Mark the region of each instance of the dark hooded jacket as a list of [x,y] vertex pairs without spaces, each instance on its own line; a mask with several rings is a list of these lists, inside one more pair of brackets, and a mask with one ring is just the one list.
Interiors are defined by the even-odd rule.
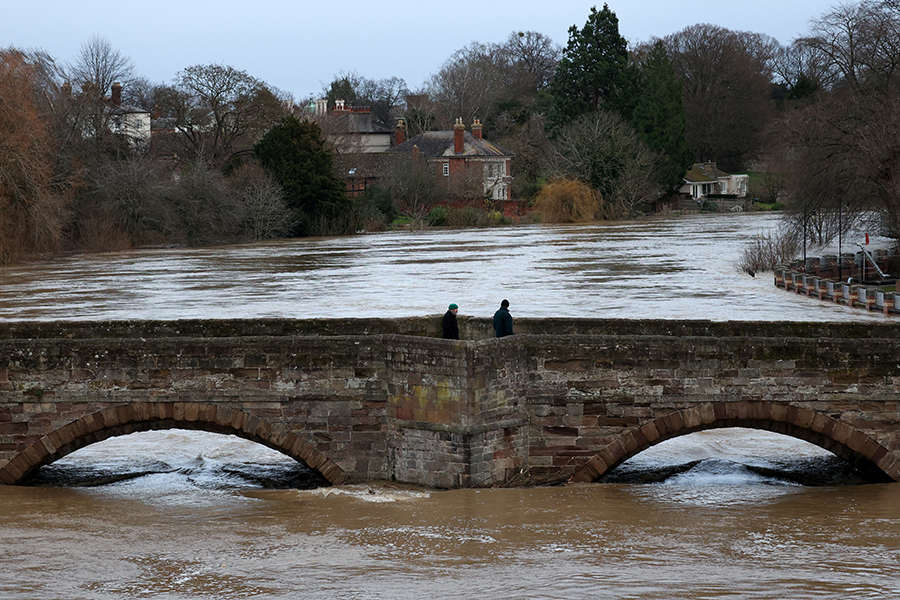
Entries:
[[501,306],[501,308],[496,311],[493,318],[493,324],[496,336],[497,337],[504,337],[509,335],[513,335],[513,319],[507,307]]
[[448,310],[443,317],[442,323],[443,337],[445,339],[452,339],[459,340],[459,332],[457,318],[456,314],[453,313],[452,310]]

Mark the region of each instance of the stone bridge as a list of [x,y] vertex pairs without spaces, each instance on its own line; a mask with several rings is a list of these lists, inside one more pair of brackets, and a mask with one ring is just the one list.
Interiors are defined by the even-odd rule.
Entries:
[[808,441],[851,461],[876,481],[900,481],[900,416],[898,406],[900,325],[892,323],[825,323],[516,319],[517,336],[492,340],[487,319],[460,318],[463,341],[439,340],[440,317],[406,319],[59,322],[0,323],[0,484],[21,484],[36,469],[96,441],[137,431],[182,428],[232,434],[269,446],[301,461],[333,484],[383,479],[446,488],[594,480],[625,460],[663,440],[705,429],[739,426],[773,431]]

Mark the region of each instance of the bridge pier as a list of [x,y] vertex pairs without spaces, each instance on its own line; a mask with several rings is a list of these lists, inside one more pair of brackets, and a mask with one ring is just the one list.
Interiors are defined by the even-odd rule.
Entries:
[[896,360],[900,325],[874,324],[517,319],[517,336],[492,340],[487,319],[460,319],[464,341],[438,340],[439,318],[411,319],[211,321],[0,324],[0,484],[20,484],[37,468],[96,441],[137,431],[173,428],[199,429],[241,436],[278,450],[307,464],[331,484],[390,479],[439,488],[498,486],[540,482],[593,481],[628,458],[661,441],[703,429],[739,426],[770,430],[809,441],[852,461],[875,480],[900,481],[900,361]]

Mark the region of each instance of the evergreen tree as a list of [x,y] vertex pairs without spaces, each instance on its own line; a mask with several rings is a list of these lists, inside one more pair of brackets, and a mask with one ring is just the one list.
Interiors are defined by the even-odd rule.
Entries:
[[355,229],[352,204],[346,193],[346,187],[334,173],[332,155],[326,147],[320,128],[317,124],[289,116],[267,133],[254,147],[255,153],[263,166],[273,175],[283,188],[297,224],[294,235],[316,235],[345,232]]
[[680,82],[676,77],[672,63],[662,42],[658,40],[650,49],[645,59],[641,63],[636,75],[636,84],[629,103],[623,97],[620,102],[620,110],[650,149],[663,155],[663,163],[660,182],[669,188],[678,187],[693,161],[693,156],[687,144],[685,133],[686,122]]
[[570,27],[568,44],[557,67],[550,88],[555,103],[549,119],[551,128],[556,129],[571,122],[579,116],[597,109],[615,98],[622,83],[622,75],[627,63],[627,41],[620,35],[616,16],[605,3],[600,12],[594,6],[584,27],[580,30],[575,26]]

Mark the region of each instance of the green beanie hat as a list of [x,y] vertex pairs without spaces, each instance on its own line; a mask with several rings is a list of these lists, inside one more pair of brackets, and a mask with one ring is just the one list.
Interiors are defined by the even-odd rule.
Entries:
[[453,303],[452,302],[449,306],[449,310],[451,310],[458,309],[458,308],[457,304]]

